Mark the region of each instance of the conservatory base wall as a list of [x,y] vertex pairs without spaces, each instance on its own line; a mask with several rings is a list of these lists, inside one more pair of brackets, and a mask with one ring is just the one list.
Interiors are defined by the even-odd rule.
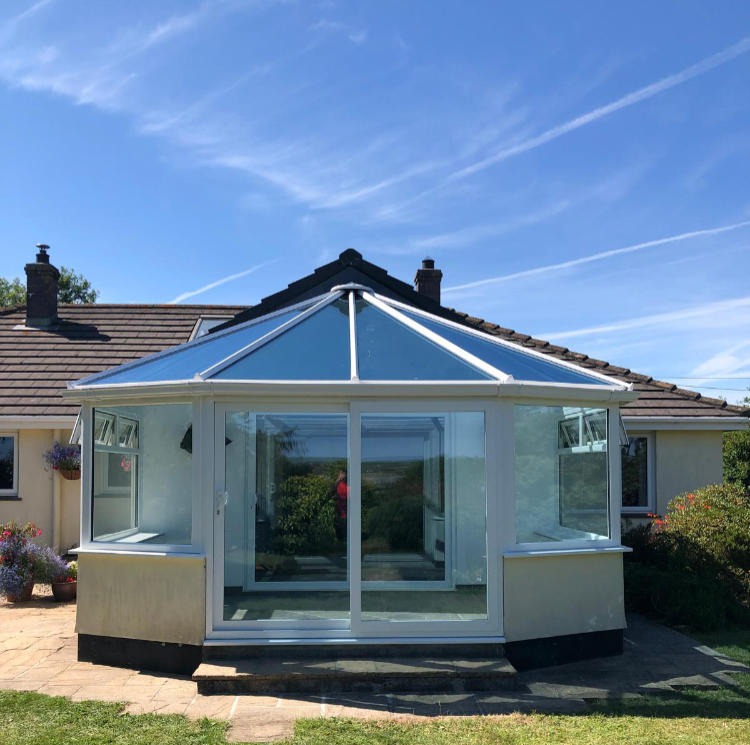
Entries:
[[625,620],[622,553],[605,553],[599,554],[547,556],[530,556],[507,558],[503,561],[503,599],[504,635],[507,642],[586,634],[623,629],[627,625]]
[[79,572],[76,629],[79,635],[110,637],[188,645],[202,645],[205,637],[205,592],[206,574],[204,557],[190,557],[92,554],[82,553],[79,557]]

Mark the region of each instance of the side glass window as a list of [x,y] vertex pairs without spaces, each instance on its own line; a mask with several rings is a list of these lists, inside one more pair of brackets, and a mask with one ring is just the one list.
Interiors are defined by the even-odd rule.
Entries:
[[609,538],[609,499],[607,441],[607,410],[576,407],[558,407],[517,405],[514,410],[515,431],[516,531],[517,543],[556,542],[570,540],[600,540]]
[[192,444],[191,405],[176,405],[108,407],[94,410],[92,496],[92,540],[99,542],[116,542],[125,544],[146,543],[185,545],[191,543],[192,521]]

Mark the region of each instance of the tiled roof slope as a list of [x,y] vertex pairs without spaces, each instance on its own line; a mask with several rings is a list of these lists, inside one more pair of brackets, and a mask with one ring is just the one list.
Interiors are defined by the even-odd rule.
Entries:
[[63,400],[60,394],[68,382],[147,355],[188,340],[198,319],[211,316],[232,316],[248,306],[190,305],[70,305],[59,306],[60,324],[50,330],[18,330],[13,328],[25,323],[25,308],[21,306],[0,311],[0,416],[22,416],[35,415],[54,416],[77,415],[79,406]]
[[622,406],[623,416],[660,417],[733,417],[750,415],[750,409],[732,405],[721,399],[706,397],[697,392],[681,388],[673,384],[655,379],[586,355],[514,331],[452,309],[446,309],[463,324],[559,359],[568,361],[618,379],[633,383],[634,390],[640,392],[639,398]]

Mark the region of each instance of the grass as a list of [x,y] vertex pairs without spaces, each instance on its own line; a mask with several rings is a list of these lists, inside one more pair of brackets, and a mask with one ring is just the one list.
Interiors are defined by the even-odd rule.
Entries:
[[[750,674],[738,675],[738,687],[709,691],[681,691],[673,694],[602,703],[581,714],[567,715],[520,714],[498,717],[445,718],[427,722],[403,723],[330,719],[300,720],[288,745],[628,745],[635,743],[654,745],[732,745],[750,742]],[[119,704],[99,702],[73,703],[67,699],[32,693],[0,692],[0,742],[8,745],[225,745],[226,724],[204,719],[196,723],[176,715],[126,715]],[[750,629],[696,636],[700,641],[729,656],[750,664]]]

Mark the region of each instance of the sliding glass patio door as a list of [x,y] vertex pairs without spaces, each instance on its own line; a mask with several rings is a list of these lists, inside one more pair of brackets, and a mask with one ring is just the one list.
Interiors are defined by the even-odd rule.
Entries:
[[488,490],[486,460],[486,416],[484,411],[418,410],[396,413],[398,406],[350,406],[348,411],[269,411],[216,407],[216,481],[214,579],[214,629],[260,632],[267,637],[341,636],[368,637],[463,635],[498,633],[497,566],[488,561]]

